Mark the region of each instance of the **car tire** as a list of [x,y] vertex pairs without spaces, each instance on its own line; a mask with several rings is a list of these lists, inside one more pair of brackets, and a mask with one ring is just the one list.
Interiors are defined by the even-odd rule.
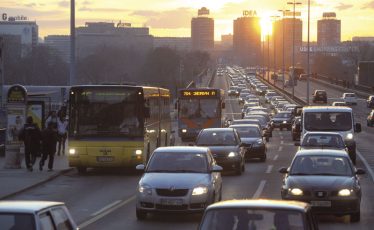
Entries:
[[353,222],[359,222],[360,220],[360,211],[357,212],[350,215],[350,221]]
[[77,167],[77,170],[79,174],[85,174],[87,172],[87,168],[85,167]]
[[147,212],[142,210],[136,209],[136,214],[137,220],[145,220],[147,217]]

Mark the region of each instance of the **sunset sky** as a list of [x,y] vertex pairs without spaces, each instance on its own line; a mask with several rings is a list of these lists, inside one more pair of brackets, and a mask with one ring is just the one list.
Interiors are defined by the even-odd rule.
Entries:
[[[221,34],[232,33],[233,19],[241,16],[243,10],[256,10],[259,16],[267,18],[271,15],[279,15],[278,9],[291,9],[286,0],[204,0],[102,0],[76,0],[76,26],[84,25],[84,22],[95,22],[99,21],[112,22],[128,22],[135,26],[150,26],[152,36],[190,36],[190,22],[192,17],[197,15],[197,9],[205,6],[211,10],[211,15],[215,20],[215,39],[220,40]],[[342,40],[349,40],[354,36],[374,36],[374,0],[311,0],[312,9],[311,20],[311,39],[316,41],[316,30],[317,20],[321,17],[323,12],[333,11],[337,13],[337,17],[342,20]],[[69,0],[1,0],[0,13],[6,13],[10,16],[21,15],[27,16],[31,20],[35,20],[39,26],[39,35],[43,37],[50,34],[69,34]],[[304,41],[306,37],[307,0],[301,0],[302,5],[297,7],[297,11],[301,11],[304,24]]]

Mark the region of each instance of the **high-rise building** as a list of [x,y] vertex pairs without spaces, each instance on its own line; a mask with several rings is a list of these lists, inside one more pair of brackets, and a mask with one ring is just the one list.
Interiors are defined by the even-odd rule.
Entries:
[[240,64],[248,66],[249,65],[257,65],[261,64],[261,35],[260,18],[254,13],[249,15],[247,14],[244,16],[236,19],[233,23],[233,45],[234,55],[240,63]]
[[7,21],[0,21],[0,35],[13,35],[20,36],[21,38],[22,51],[22,56],[24,56],[29,52],[38,44],[38,26],[35,21],[17,21],[10,19]]
[[227,34],[225,35],[221,35],[221,45],[225,47],[232,48],[233,44],[233,35],[231,34]]
[[209,17],[209,10],[204,7],[198,10],[198,17],[192,18],[191,23],[191,29],[192,49],[194,50],[209,51],[213,50],[214,46],[214,21],[213,19]]
[[131,25],[126,23],[118,23],[116,26],[115,23],[97,22],[90,23],[86,23],[85,27],[80,27],[76,28],[76,32],[77,54],[78,58],[83,58],[87,56],[96,52],[98,48],[103,47],[107,47],[126,48],[135,50],[139,52],[146,52],[153,48],[153,37],[149,33],[149,28],[145,27],[131,27]]
[[[277,69],[281,69],[283,62],[283,51],[284,53],[284,58],[285,68],[288,69],[292,65],[293,45],[294,43],[295,59],[295,66],[302,64],[298,61],[300,56],[300,48],[302,45],[302,20],[298,18],[295,19],[295,21],[291,18],[286,17],[280,20],[276,20],[273,25],[273,32],[275,40],[276,56]],[[295,24],[295,31],[293,28]],[[293,32],[294,30],[294,38],[293,36]]]
[[154,37],[154,48],[161,47],[170,47],[168,48],[174,49],[178,51],[191,51],[191,38],[189,37]]
[[317,42],[319,46],[330,46],[339,45],[341,41],[341,20],[336,19],[336,13],[332,12],[326,12],[328,13],[323,13],[323,18],[319,20],[318,19],[317,32]]
[[67,63],[70,63],[70,36],[68,35],[48,35],[50,36],[46,36],[44,40],[45,45],[51,48],[55,55],[58,56]]

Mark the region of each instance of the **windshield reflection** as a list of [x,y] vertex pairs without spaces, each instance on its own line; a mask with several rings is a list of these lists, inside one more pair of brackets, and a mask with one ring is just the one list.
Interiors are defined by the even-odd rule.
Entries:
[[179,113],[181,118],[190,118],[188,119],[197,118],[215,118],[219,117],[219,100],[215,99],[181,99],[179,103],[180,103],[180,109]]
[[352,122],[351,113],[347,112],[330,112],[332,113],[326,112],[309,112],[305,114],[305,129],[309,131],[348,131],[352,129]]
[[351,166],[346,158],[341,157],[325,156],[298,156],[294,161],[291,167],[290,175],[323,175],[330,176],[328,175],[335,176],[351,176],[353,175]]
[[199,173],[204,173],[208,172],[208,168],[207,161],[205,154],[193,153],[178,153],[158,152],[154,152],[147,168],[147,172],[162,172]]

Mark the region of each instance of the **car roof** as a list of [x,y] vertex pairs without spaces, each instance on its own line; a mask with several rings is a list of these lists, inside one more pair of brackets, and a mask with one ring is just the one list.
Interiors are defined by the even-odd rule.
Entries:
[[259,128],[259,125],[257,124],[236,124],[234,125],[230,125],[229,128],[233,128],[246,127],[250,127]]
[[301,149],[303,150],[299,150],[295,155],[295,157],[298,156],[308,156],[321,155],[337,157],[347,157],[348,155],[346,151],[345,150],[327,149]]
[[206,128],[201,131],[209,131],[218,132],[222,132],[233,131],[233,129],[231,128]]
[[278,114],[285,113],[290,114],[292,112],[288,111],[279,111]]
[[303,135],[337,135],[342,136],[337,132],[315,132],[311,131],[313,132],[308,132]]
[[259,209],[257,208],[268,209],[283,209],[299,211],[306,211],[310,207],[307,203],[295,201],[275,200],[261,199],[257,199],[255,200],[232,200],[224,201],[212,204],[213,205],[208,206],[207,211],[212,210],[231,208],[252,208]]
[[24,213],[34,213],[42,210],[48,208],[52,207],[66,205],[62,202],[42,201],[0,201],[0,212]]
[[306,112],[324,112],[322,111],[331,112],[351,112],[352,110],[352,108],[343,106],[305,106],[307,107],[303,107],[303,111]]
[[204,147],[190,146],[172,146],[168,147],[160,147],[155,150],[155,152],[169,152],[182,153],[189,152],[204,153],[208,152],[208,148]]

